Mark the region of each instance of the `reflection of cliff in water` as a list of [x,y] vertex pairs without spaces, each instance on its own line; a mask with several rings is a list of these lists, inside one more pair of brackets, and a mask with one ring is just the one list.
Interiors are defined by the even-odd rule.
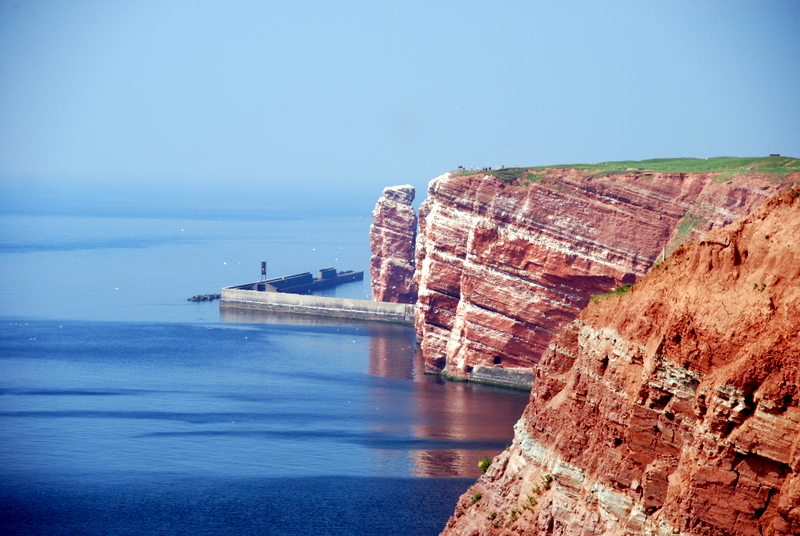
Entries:
[[[413,381],[403,400],[391,400],[386,397],[397,396],[397,390],[384,390],[377,384],[371,391],[376,408],[387,404],[402,408],[414,415],[412,428],[403,431],[408,437],[411,471],[417,477],[473,477],[481,474],[476,463],[485,456],[494,457],[513,440],[513,428],[528,402],[528,394],[523,392],[474,384],[445,382],[437,376],[424,374],[424,360],[415,342],[413,329],[401,326],[383,325],[370,325],[367,330],[370,335],[369,374],[378,377]],[[376,460],[397,458],[398,452],[376,452]]]
[[447,476],[476,476],[480,474],[477,464],[480,459],[486,456],[493,458],[512,442],[514,425],[520,417],[528,401],[528,393],[473,384],[447,382],[442,385],[431,380],[415,384],[419,411],[419,422],[413,430],[414,436],[472,444],[471,448],[454,448],[416,451],[412,453],[416,476],[436,477]]
[[379,475],[398,471],[420,477],[475,477],[481,473],[476,464],[482,457],[496,457],[513,438],[513,426],[521,415],[528,401],[528,393],[476,384],[445,382],[436,375],[425,375],[424,361],[416,342],[414,329],[404,325],[375,322],[354,321],[332,318],[253,310],[222,308],[220,312],[221,322],[265,324],[290,324],[312,326],[355,326],[369,337],[366,370],[368,374],[366,399],[364,408],[369,428],[371,462]]
[[366,330],[370,336],[369,349],[369,375],[402,380],[421,380],[421,371],[424,364],[416,351],[415,333],[413,329],[407,326],[371,323]]

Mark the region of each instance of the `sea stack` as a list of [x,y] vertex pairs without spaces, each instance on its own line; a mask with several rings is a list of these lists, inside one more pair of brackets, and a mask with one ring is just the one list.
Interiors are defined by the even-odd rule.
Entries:
[[385,188],[372,214],[373,221],[370,231],[370,241],[372,254],[371,263],[372,300],[384,302],[412,304],[416,302],[417,292],[414,281],[415,265],[415,248],[417,217],[411,204],[415,196],[415,189],[410,184]]

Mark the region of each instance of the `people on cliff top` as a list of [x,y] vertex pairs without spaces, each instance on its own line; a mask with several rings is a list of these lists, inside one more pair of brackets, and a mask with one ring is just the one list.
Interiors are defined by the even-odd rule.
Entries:
[[[471,168],[469,169],[462,165],[459,165],[457,169],[463,171],[475,171],[479,169],[477,168]],[[483,167],[478,171],[490,171],[494,169],[493,167]],[[503,166],[500,168],[502,169],[505,167]]]

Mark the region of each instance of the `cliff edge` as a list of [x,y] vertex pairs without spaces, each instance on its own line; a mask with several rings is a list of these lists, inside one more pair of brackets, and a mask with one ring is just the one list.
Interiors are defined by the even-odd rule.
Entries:
[[[796,158],[766,158],[763,165],[750,159],[721,159],[735,171],[705,171],[711,161],[676,160],[678,166],[691,162],[699,171],[688,172],[668,171],[672,161],[655,161],[615,164],[606,168],[554,167],[444,174],[430,182],[427,199],[420,208],[415,281],[419,290],[415,324],[428,370],[441,371],[452,377],[531,387],[532,369],[553,339],[588,304],[590,297],[636,281],[662,256],[687,241],[745,216],[769,198],[800,180]],[[767,173],[764,166],[771,166],[778,171]]]
[[514,444],[495,459],[483,477],[460,499],[443,535],[516,534],[545,535],[781,535],[800,534],[800,193],[799,188],[770,199],[748,217],[677,249],[623,296],[609,296],[590,304],[545,350],[537,366],[529,405],[515,428]]

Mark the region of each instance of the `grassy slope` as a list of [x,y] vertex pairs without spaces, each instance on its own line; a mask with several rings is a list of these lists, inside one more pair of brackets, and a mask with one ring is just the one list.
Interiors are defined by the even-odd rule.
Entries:
[[[626,161],[604,162],[593,164],[578,164],[522,167],[493,170],[487,173],[510,183],[521,178],[526,182],[534,182],[544,177],[548,171],[561,168],[569,168],[586,170],[583,174],[595,176],[648,172],[683,173],[722,172],[717,180],[726,180],[735,176],[753,171],[757,171],[771,174],[773,179],[780,179],[793,172],[800,171],[800,159],[788,157],[717,157],[705,159],[685,158],[661,159],[654,159],[639,161]],[[475,172],[457,172],[456,174],[470,174]]]

